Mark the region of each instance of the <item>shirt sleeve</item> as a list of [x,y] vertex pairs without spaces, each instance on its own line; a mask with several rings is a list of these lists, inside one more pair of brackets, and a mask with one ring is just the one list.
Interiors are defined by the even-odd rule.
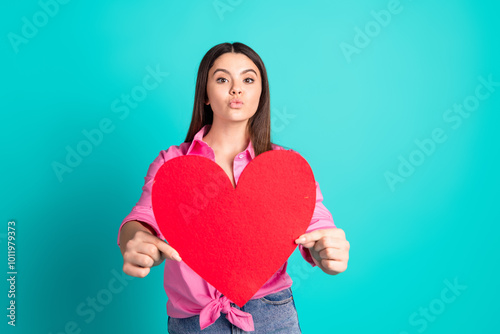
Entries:
[[[316,187],[316,203],[312,218],[309,226],[305,232],[308,233],[320,229],[336,228],[330,211],[326,208],[322,202],[323,198],[319,185],[317,181],[315,181]],[[301,254],[306,261],[310,263],[314,267],[316,265],[313,260],[309,250],[302,245],[299,245],[298,247]]]
[[136,220],[147,224],[153,228],[158,238],[165,240],[156,222],[152,208],[151,193],[152,186],[154,178],[158,170],[163,164],[165,161],[164,151],[161,151],[157,158],[151,163],[146,174],[144,186],[142,188],[142,193],[139,200],[128,215],[124,218],[119,227],[117,244],[120,245],[120,234],[122,226],[129,221]]

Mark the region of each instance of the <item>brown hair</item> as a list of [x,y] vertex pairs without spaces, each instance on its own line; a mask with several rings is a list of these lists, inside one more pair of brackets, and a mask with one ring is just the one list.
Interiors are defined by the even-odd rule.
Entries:
[[198,71],[193,111],[191,123],[186,137],[185,142],[191,142],[198,131],[204,126],[213,122],[213,112],[211,106],[204,103],[208,98],[207,93],[207,83],[209,70],[217,58],[223,54],[231,52],[243,54],[250,58],[260,71],[262,83],[262,90],[258,107],[256,112],[249,120],[247,126],[252,144],[255,152],[255,157],[264,152],[272,150],[270,134],[270,100],[269,85],[266,70],[262,60],[254,50],[242,43],[234,42],[236,43],[221,43],[211,48],[205,55],[201,61]]

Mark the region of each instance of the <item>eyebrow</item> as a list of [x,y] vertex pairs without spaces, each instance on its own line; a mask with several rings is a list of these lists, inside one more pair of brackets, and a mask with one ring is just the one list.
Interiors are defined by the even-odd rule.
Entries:
[[[214,71],[213,76],[219,71],[221,71],[227,73],[229,76],[230,74],[228,70],[219,68]],[[245,69],[247,70],[243,70],[240,74],[243,74],[249,72],[254,72],[257,77],[257,73],[252,69]]]

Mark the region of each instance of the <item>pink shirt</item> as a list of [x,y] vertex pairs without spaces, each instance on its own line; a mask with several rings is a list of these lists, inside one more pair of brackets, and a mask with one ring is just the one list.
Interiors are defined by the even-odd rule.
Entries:
[[[231,301],[203,279],[182,261],[166,260],[164,270],[164,288],[168,297],[167,306],[167,315],[176,318],[185,318],[200,314],[200,328],[204,329],[216,321],[221,312],[226,314],[226,318],[236,326],[246,331],[254,331],[254,326],[251,314],[230,306]],[[157,170],[168,160],[178,156],[191,155],[205,156],[215,162],[214,150],[206,143],[202,139],[212,125],[205,125],[194,137],[193,142],[185,142],[178,146],[171,146],[166,150],[162,150],[159,155],[150,165],[145,180],[140,199],[121,223],[119,233],[123,224],[134,219],[148,224],[153,228],[160,239],[165,240],[156,222],[151,205],[151,188]],[[257,299],[292,286],[292,280],[286,271],[287,261],[257,292],[251,299]],[[316,204],[310,224],[306,232],[310,232],[314,230],[335,227],[331,214],[322,203],[323,197],[316,181]],[[251,140],[246,149],[234,157],[233,170],[236,185],[244,168],[255,156]],[[299,250],[303,258],[313,266],[315,266],[308,249],[299,244]],[[273,150],[285,150],[281,146],[272,144]],[[118,245],[120,235],[118,233]]]

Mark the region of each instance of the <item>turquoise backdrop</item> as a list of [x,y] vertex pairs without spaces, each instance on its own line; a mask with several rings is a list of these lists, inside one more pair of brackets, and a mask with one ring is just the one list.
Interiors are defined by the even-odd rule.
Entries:
[[[304,333],[490,333],[498,330],[498,255],[499,214],[500,28],[498,1],[275,1],[251,0],[169,1],[104,1],[34,0],[3,2],[0,6],[1,215],[0,246],[4,279],[0,285],[2,333],[166,333],[166,296],[162,287],[163,266],[155,268],[147,278],[122,278],[122,258],[116,240],[119,224],[139,198],[148,166],[161,150],[183,142],[191,119],[197,69],[203,55],[215,44],[238,41],[251,46],[262,58],[269,73],[273,123],[272,140],[301,152],[311,166],[337,226],[343,228],[351,245],[348,271],[333,277],[307,265],[296,250],[288,262],[300,322]],[[15,299],[9,297],[8,221],[15,221]],[[144,90],[142,81],[149,71],[160,71],[155,89]],[[16,300],[15,329],[8,322],[10,300]],[[86,135],[99,128],[103,137],[88,145]],[[137,96],[137,103],[126,106],[120,99],[126,94]],[[71,149],[85,153],[80,159],[66,160]]]

